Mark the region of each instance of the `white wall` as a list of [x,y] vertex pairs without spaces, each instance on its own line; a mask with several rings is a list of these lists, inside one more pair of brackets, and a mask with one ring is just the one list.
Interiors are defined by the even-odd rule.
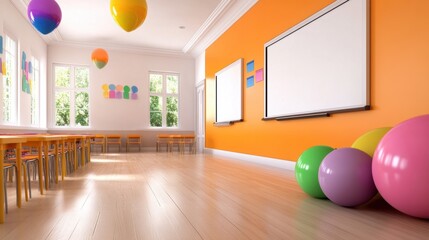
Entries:
[[[23,91],[22,93],[21,80],[22,76],[21,65],[21,58],[23,50],[26,53],[28,62],[33,57],[37,58],[40,62],[41,94],[41,123],[40,128],[46,128],[46,98],[42,97],[46,95],[46,74],[47,52],[47,45],[36,30],[32,26],[27,19],[22,16],[10,1],[1,0],[0,11],[0,33],[3,37],[3,42],[5,34],[7,34],[14,38],[18,43],[18,96],[19,102],[18,109],[19,121],[16,127],[6,126],[0,126],[3,128],[31,128],[31,96]],[[4,60],[4,53],[1,58]]]
[[[94,48],[86,47],[51,45],[48,48],[48,82],[53,83],[52,65],[56,63],[86,65],[90,67],[90,126],[89,130],[99,131],[106,130],[146,130],[161,131],[167,129],[151,129],[149,125],[149,86],[148,79],[149,71],[175,72],[180,74],[180,98],[179,102],[180,106],[179,127],[175,130],[192,131],[195,129],[194,111],[195,96],[194,92],[195,80],[195,62],[193,58],[174,56],[160,56],[135,53],[131,53],[124,50],[118,50],[105,48],[109,55],[109,62],[102,70],[95,67],[91,60],[91,54]],[[138,87],[138,100],[134,100],[104,99],[102,92],[102,84],[128,85],[132,86],[134,85]],[[48,125],[50,129],[55,129],[53,125],[53,106],[52,87],[50,84],[48,96]]]
[[195,66],[196,72],[195,70],[196,81],[196,85],[198,85],[205,80],[205,51],[203,51],[200,55],[196,57]]

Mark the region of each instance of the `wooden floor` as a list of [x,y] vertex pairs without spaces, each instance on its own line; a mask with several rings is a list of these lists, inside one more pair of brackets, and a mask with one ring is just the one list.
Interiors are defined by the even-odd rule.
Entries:
[[344,208],[335,205],[328,200],[313,199],[304,194],[296,183],[293,172],[254,165],[249,163],[201,154],[196,155],[172,153],[126,153],[94,155],[90,164],[67,177],[65,181],[53,185],[46,195],[40,196],[34,183],[33,198],[23,204],[22,210],[15,207],[15,192],[11,182],[8,188],[10,207],[5,224],[0,224],[0,239],[104,239],[118,239],[122,240],[143,239],[223,239],[389,239],[429,239],[429,221],[409,217],[396,211],[379,198],[360,208]]

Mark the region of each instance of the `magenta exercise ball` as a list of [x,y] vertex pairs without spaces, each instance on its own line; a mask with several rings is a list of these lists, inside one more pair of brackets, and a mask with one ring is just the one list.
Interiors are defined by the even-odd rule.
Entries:
[[411,216],[429,219],[429,115],[423,115],[405,121],[392,128],[381,140],[374,154],[372,169],[375,184],[382,197],[391,205],[398,210]]
[[366,153],[358,149],[352,148],[340,148],[329,153],[322,162],[319,169],[319,182],[322,190],[329,199],[336,204],[347,207],[352,207],[360,205],[369,201],[376,195],[377,191],[373,181],[371,167],[372,158]]

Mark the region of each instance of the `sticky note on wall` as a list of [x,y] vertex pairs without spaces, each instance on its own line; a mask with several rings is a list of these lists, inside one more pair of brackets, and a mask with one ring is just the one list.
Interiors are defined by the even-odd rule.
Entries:
[[3,54],[3,38],[4,37],[0,36],[0,54]]

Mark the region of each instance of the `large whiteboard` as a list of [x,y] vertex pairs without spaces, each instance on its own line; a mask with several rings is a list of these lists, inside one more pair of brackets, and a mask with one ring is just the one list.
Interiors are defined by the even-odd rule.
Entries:
[[338,0],[276,38],[265,44],[265,119],[299,116],[369,108],[369,82],[368,51],[369,47],[368,40],[368,10],[369,2],[365,0]]
[[243,120],[242,119],[242,93],[243,71],[243,59],[239,59],[234,62],[216,73],[216,123],[229,123]]

